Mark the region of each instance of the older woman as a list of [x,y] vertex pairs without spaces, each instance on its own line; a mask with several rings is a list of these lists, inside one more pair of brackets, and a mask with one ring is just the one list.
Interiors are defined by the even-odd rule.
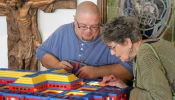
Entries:
[[[106,24],[101,34],[101,36],[105,44],[108,45],[111,50],[111,54],[114,55],[118,57],[124,62],[128,61],[133,60],[133,68],[135,83],[135,87],[133,88],[127,86],[122,80],[122,79],[117,78],[112,75],[104,77],[102,83],[106,83],[106,85],[110,85],[115,86],[122,88],[128,88],[130,91],[130,100],[172,100],[172,94],[171,89],[175,91],[175,46],[172,45],[172,43],[162,39],[147,41],[147,44],[150,44],[154,48],[158,55],[160,59],[158,59],[151,48],[143,41],[140,33],[139,26],[138,22],[136,18],[132,17],[121,16],[121,17],[116,18]],[[164,72],[165,69],[165,74]]]

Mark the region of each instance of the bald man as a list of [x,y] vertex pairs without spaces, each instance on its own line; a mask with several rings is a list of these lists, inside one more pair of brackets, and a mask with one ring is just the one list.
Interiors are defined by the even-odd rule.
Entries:
[[63,68],[68,71],[71,72],[73,68],[69,61],[73,61],[80,62],[86,64],[85,66],[80,68],[75,74],[79,77],[84,78],[96,78],[101,77],[112,74],[118,77],[126,79],[130,79],[132,76],[132,65],[129,63],[124,63],[118,58],[110,54],[110,49],[105,45],[103,43],[99,36],[100,30],[100,15],[98,7],[94,3],[89,1],[86,1],[79,4],[76,10],[76,13],[74,17],[74,22],[67,24],[63,25],[56,30],[37,50],[37,58],[42,62],[43,66],[49,69],[50,68]]

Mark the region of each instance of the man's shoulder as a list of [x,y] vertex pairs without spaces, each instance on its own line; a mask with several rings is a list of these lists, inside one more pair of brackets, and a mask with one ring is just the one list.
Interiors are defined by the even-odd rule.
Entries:
[[[65,35],[65,33],[71,33],[74,32],[74,23],[73,22],[71,23],[66,24],[59,26],[61,27],[58,27],[54,33],[55,34],[56,34],[59,35],[57,34],[61,35]],[[68,35],[69,34],[67,34],[67,35]]]
[[64,24],[59,27],[60,29],[64,29],[68,30],[69,28],[73,28],[74,26],[74,22],[69,23],[65,24]]

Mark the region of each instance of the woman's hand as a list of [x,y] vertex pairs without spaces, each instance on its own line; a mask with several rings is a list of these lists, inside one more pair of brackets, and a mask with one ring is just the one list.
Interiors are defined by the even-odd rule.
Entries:
[[111,86],[115,86],[120,88],[124,88],[128,87],[123,80],[119,78],[114,76],[115,75],[111,75],[107,76],[104,76],[102,81],[101,84],[103,84]]
[[105,84],[107,84],[105,83],[111,82],[116,80],[116,77],[114,75],[110,75],[108,76],[104,76],[102,82],[100,83]]

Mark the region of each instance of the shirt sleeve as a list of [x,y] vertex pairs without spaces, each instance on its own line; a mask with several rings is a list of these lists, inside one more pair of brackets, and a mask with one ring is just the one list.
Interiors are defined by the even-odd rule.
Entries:
[[60,30],[62,29],[60,29],[61,27],[57,29],[47,40],[42,43],[40,47],[38,47],[36,51],[36,55],[39,61],[41,61],[43,56],[48,53],[50,53],[57,57],[58,59],[58,56],[57,56],[59,53],[59,49],[61,45],[61,39],[62,41],[61,36],[62,38],[61,34],[62,35]]

